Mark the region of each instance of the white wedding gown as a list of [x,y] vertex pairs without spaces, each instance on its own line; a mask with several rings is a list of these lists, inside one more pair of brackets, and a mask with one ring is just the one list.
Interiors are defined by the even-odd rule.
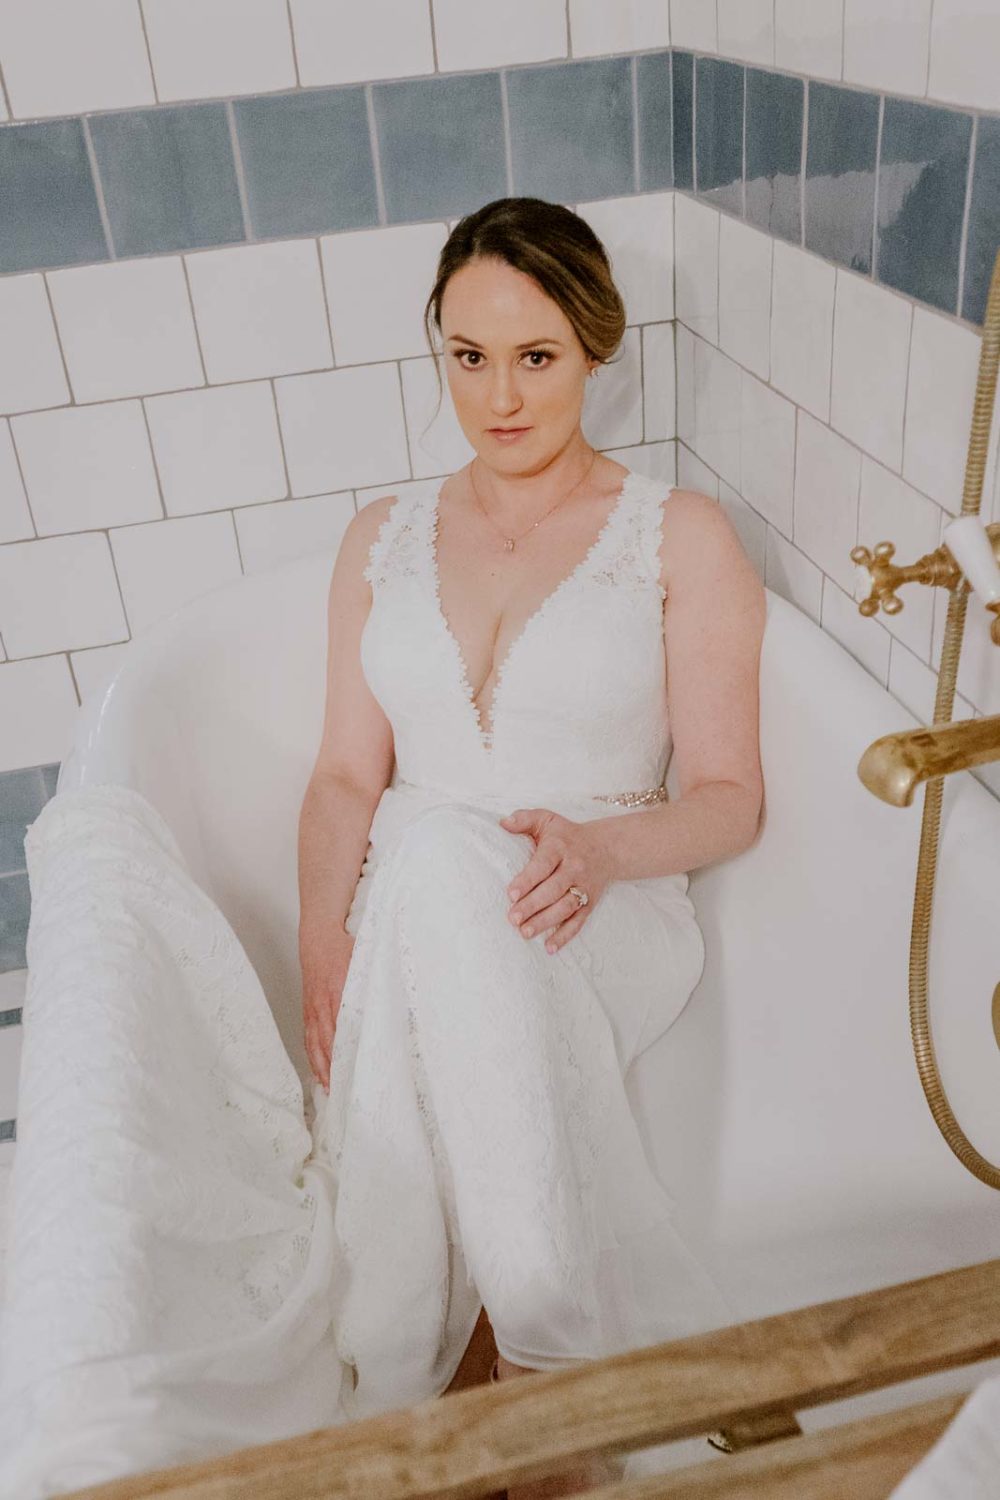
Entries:
[[439,481],[410,486],[388,511],[367,561],[374,602],[362,635],[362,667],[394,730],[396,770],[377,807],[347,926],[356,939],[337,1024],[329,1095],[315,1084],[308,1128],[302,1091],[255,976],[226,919],[191,880],[168,828],[136,791],[109,787],[57,794],[29,830],[26,846],[33,901],[7,1283],[0,1337],[0,1496],[31,1500],[78,1485],[212,1455],[433,1397],[449,1384],[484,1303],[505,1356],[536,1368],[559,1366],[739,1321],[735,1310],[676,1233],[673,1200],[652,1171],[624,1089],[627,1066],[675,1021],[703,972],[704,944],[683,874],[612,882],[575,937],[553,955],[508,923],[506,887],[535,846],[497,821],[516,807],[545,807],[575,819],[636,815],[645,804],[606,800],[661,787],[670,754],[658,555],[666,487],[630,469],[607,520],[586,555],[526,623],[501,665],[489,733],[480,723],[460,650],[442,612],[435,551]]

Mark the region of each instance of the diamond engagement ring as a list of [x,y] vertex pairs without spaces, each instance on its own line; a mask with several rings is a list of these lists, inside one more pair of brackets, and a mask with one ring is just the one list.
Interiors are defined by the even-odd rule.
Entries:
[[588,894],[575,885],[571,885],[568,889],[568,893],[576,896],[578,909],[588,904],[589,900]]

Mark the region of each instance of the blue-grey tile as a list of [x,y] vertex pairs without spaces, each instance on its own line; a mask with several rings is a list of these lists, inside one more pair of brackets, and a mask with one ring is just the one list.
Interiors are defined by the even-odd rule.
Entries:
[[746,100],[746,216],[749,221],[771,233],[794,242],[799,242],[801,231],[800,207],[804,84],[800,78],[747,68]]
[[874,229],[875,177],[878,137],[879,98],[875,94],[810,81],[808,98],[807,155],[805,194],[805,245],[819,254],[867,275],[871,270]]
[[699,195],[730,211],[743,214],[743,157],[744,67],[740,64],[709,57],[699,57],[696,62],[696,119],[695,124],[696,190]]
[[233,105],[245,180],[252,231],[261,238],[375,226],[378,220],[374,170],[364,89],[360,85],[240,99]]
[[631,77],[630,60],[626,55],[512,70],[507,76],[514,192],[559,201],[602,198],[631,193],[635,187]]
[[22,815],[30,819],[37,815],[48,800],[43,768],[31,767],[0,773],[0,818],[15,818]]
[[388,222],[395,223],[458,216],[507,193],[501,89],[498,73],[484,73],[415,79],[374,85],[372,91],[384,193]]
[[23,872],[0,877],[0,972],[26,967],[25,942],[29,923],[30,909],[30,890],[27,874]]
[[639,187],[641,191],[673,187],[670,51],[664,52],[639,54],[636,59],[639,139]]
[[57,781],[62,763],[57,762],[40,767],[46,800],[50,799],[56,793]]
[[1000,118],[981,116],[978,125],[967,243],[962,315],[974,323],[983,323],[987,298],[995,260],[1000,244]]
[[684,51],[674,51],[672,58],[672,122],[674,186],[678,189],[692,189],[694,182],[693,155],[694,130],[693,115],[694,83],[694,62],[692,54]]
[[7,1121],[0,1121],[0,1141],[16,1141],[16,1120],[9,1120]]
[[959,258],[972,122],[968,114],[887,96],[884,109],[878,185],[876,279],[946,311],[957,312]]
[[11,124],[0,127],[0,273],[109,259],[80,118],[71,118],[30,124]]
[[90,117],[90,128],[116,254],[124,255],[183,250],[243,241],[245,236],[225,105],[210,103],[167,108],[118,112]]
[[0,1028],[17,1025],[22,1023],[23,1013],[23,1007],[17,1007],[12,1009],[0,1011]]

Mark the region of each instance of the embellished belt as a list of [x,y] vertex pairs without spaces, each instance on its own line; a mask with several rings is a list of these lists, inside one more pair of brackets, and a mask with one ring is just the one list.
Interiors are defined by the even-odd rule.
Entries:
[[596,800],[628,806],[636,806],[669,801],[669,794],[666,787],[661,785],[657,787],[644,790],[605,795],[595,794]]

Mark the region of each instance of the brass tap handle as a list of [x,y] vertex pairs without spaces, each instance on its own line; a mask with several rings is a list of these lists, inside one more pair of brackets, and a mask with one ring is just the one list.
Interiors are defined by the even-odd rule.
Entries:
[[859,612],[866,617],[874,616],[881,606],[885,614],[894,615],[902,610],[903,604],[896,591],[901,584],[915,582],[952,589],[963,576],[948,548],[943,545],[908,565],[897,565],[891,562],[896,550],[893,543],[884,540],[876,545],[873,552],[863,545],[856,546],[850,553],[851,560],[857,565],[867,567],[872,577],[872,590],[870,595],[859,603]]

